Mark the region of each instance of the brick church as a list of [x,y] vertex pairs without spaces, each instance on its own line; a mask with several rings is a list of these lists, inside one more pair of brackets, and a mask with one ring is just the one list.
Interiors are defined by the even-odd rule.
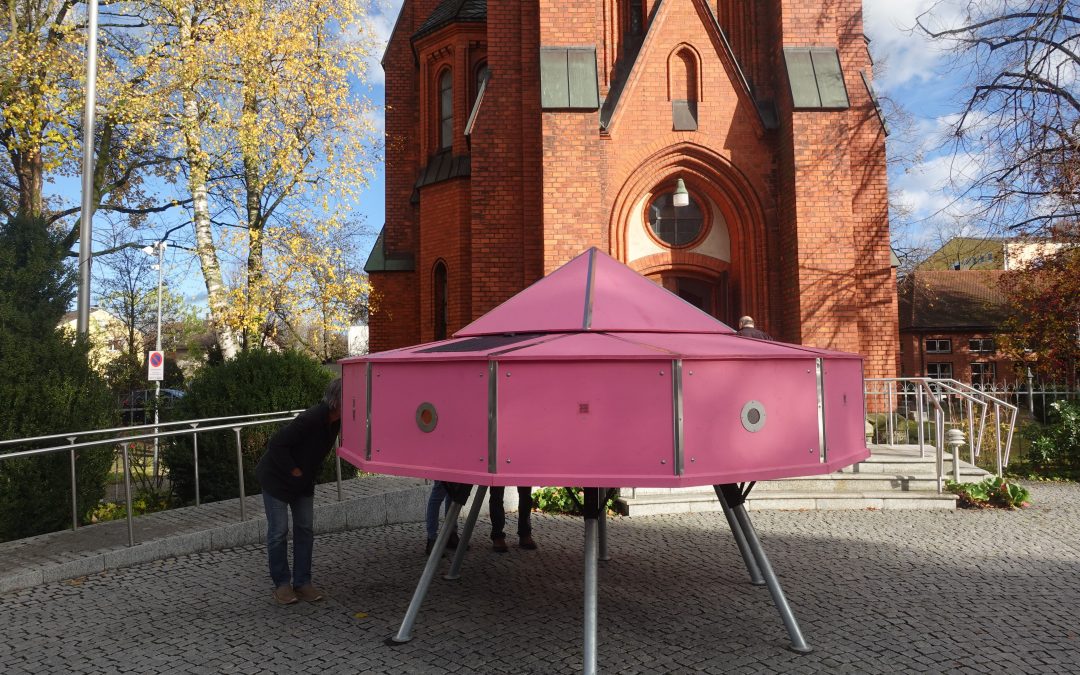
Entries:
[[868,377],[895,375],[897,355],[896,292],[889,247],[884,125],[872,90],[872,65],[862,27],[862,0],[405,0],[383,59],[386,76],[386,222],[366,266],[380,299],[371,321],[371,351],[444,338],[593,245],[729,325],[747,313],[778,340],[862,353]]

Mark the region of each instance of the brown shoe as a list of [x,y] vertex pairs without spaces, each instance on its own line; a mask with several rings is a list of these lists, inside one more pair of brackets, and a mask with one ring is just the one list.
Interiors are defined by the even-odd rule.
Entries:
[[526,550],[535,550],[538,548],[537,545],[531,536],[532,535],[526,535],[519,538],[519,547]]
[[287,605],[296,603],[298,600],[297,594],[292,587],[286,584],[277,587],[273,593],[274,600],[281,605]]
[[504,553],[508,552],[508,548],[504,537],[500,538],[493,539],[492,544],[492,548],[494,552],[500,553]]
[[296,597],[305,602],[315,602],[323,599],[323,594],[313,584],[309,583],[295,589],[295,597]]

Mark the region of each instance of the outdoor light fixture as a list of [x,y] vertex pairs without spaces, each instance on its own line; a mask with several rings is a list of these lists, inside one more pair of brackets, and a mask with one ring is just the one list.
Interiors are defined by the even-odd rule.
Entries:
[[677,179],[677,186],[672,198],[672,202],[675,207],[684,207],[689,206],[689,194],[682,178]]

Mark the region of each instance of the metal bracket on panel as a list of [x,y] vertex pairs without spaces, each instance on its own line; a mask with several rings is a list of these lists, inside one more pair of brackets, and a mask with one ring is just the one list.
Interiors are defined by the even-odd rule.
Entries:
[[372,375],[373,365],[369,362],[365,364],[366,390],[366,406],[365,429],[365,460],[371,460],[372,450],[371,438],[372,434],[371,425],[372,397]]
[[672,360],[673,418],[674,475],[679,476],[683,475],[684,469],[683,430],[683,407],[682,374],[683,365],[681,360]]
[[497,473],[497,399],[498,366],[496,361],[489,361],[488,400],[488,473]]
[[816,362],[817,404],[818,430],[819,458],[820,463],[825,463],[827,458],[826,434],[825,425],[824,371],[823,359],[817,357]]

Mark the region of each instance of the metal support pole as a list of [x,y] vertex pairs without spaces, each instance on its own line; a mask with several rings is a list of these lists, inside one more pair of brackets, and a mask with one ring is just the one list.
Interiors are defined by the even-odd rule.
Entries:
[[731,530],[750,577],[751,584],[755,586],[765,586],[765,581],[749,547],[744,533],[729,504],[723,492],[724,485],[714,485],[714,489],[721,504],[723,512]]
[[943,466],[944,438],[942,433],[944,420],[942,410],[935,410],[935,422],[936,426],[935,433],[935,443],[936,447],[935,460],[937,487],[937,494],[943,494],[943,484],[944,464]]
[[994,418],[997,454],[996,459],[997,477],[1003,477],[1003,457],[1002,450],[1001,427],[1001,423],[1000,404],[995,403],[994,410]]
[[[156,350],[161,351],[161,329],[162,295],[163,255],[165,247],[165,241],[159,241],[155,246],[158,256],[157,313],[156,338]],[[159,420],[161,380],[156,380],[155,385],[154,418],[154,441],[152,475],[156,482],[158,476],[159,450],[158,426]]]
[[336,468],[337,494],[337,501],[339,502],[343,501],[342,472],[340,455],[337,455],[335,450]]
[[749,546],[765,579],[768,589],[784,623],[792,643],[789,648],[797,653],[806,654],[812,652],[812,648],[807,644],[803,636],[770,563],[762,547],[747,513],[743,505],[739,504],[732,509],[746,537]]
[[236,435],[237,447],[237,461],[239,481],[240,509],[240,515],[241,521],[246,520],[245,500],[246,498],[244,480],[243,462],[240,429],[238,426],[233,428]]
[[77,334],[86,337],[89,331],[90,285],[92,254],[92,221],[94,213],[94,160],[98,28],[98,0],[88,0],[87,5],[87,16],[88,22],[86,68],[87,74],[83,123],[83,149],[79,235],[79,278],[77,302]]
[[920,459],[925,459],[925,433],[924,426],[925,422],[924,399],[923,383],[918,383],[916,390],[916,401],[917,411],[918,433],[917,431],[920,455]]
[[973,400],[967,398],[968,441],[970,462],[974,467],[976,462],[975,443],[975,433]]
[[[199,507],[201,499],[199,475],[199,468],[198,437],[197,432],[193,431],[193,464],[195,491],[195,505]],[[193,430],[197,428],[198,423],[193,423],[192,425]]]
[[[473,502],[468,515],[456,550],[449,571],[442,577],[446,580],[456,580],[460,578],[460,570],[481,508],[488,491],[488,486],[478,486],[477,491],[473,498]],[[449,529],[453,530],[453,523],[447,514],[446,520],[452,525]]]
[[607,498],[607,490],[601,489],[601,493],[603,502],[600,506],[597,525],[598,527],[598,560],[605,562],[610,560],[610,556],[608,548],[607,527]]
[[[429,556],[421,577],[401,625],[396,635],[386,639],[385,644],[393,646],[407,642],[412,639],[412,628],[421,606],[433,579],[461,508],[461,503],[453,501],[441,527],[435,543]],[[464,548],[461,542],[458,546]]]
[[594,675],[597,671],[597,607],[598,551],[598,524],[600,505],[600,492],[598,488],[584,488],[585,541],[584,546],[584,615],[583,619],[584,637],[583,653],[584,657],[583,670],[584,675]]
[[[78,526],[77,488],[76,463],[76,452],[73,448],[70,452],[71,495],[72,521],[72,531],[77,530]],[[67,438],[73,446],[76,441],[77,437],[73,436]]]
[[128,543],[129,547],[134,546],[133,527],[133,519],[131,493],[131,488],[128,443],[123,443],[123,463],[125,487],[126,512],[128,536]]

